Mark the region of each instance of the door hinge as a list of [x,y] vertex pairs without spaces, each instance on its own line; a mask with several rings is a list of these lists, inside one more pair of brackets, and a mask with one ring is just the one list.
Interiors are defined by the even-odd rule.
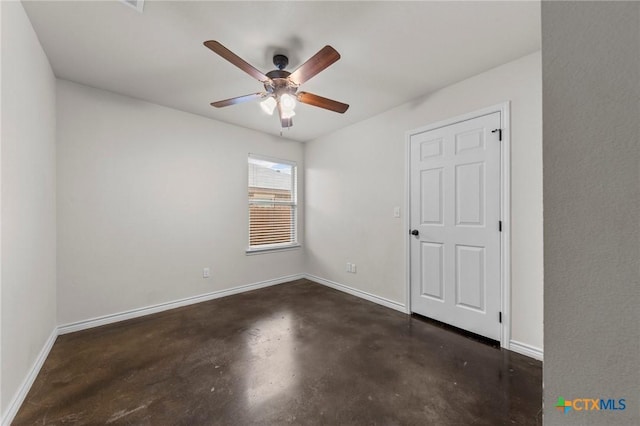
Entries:
[[495,129],[490,132],[495,133],[497,132],[498,134],[499,141],[502,141],[502,129]]
[[502,232],[502,221],[499,221],[498,228],[499,228],[499,232]]
[[502,312],[499,312],[499,323],[502,323]]

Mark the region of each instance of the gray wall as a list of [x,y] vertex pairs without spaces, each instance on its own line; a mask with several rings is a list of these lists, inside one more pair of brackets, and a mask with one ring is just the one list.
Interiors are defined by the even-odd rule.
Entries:
[[[59,326],[264,281],[303,273],[303,249],[246,256],[245,251],[248,245],[247,176],[247,155],[251,153],[295,161],[303,171],[303,145],[299,143],[63,80],[57,80],[57,94],[58,318]],[[299,219],[304,220],[303,197],[300,193]],[[211,278],[202,279],[203,267],[211,267]],[[301,172],[298,185],[304,186]]]
[[[404,193],[406,173],[405,132],[435,122],[468,113],[506,101],[511,101],[511,245],[511,313],[512,341],[526,345],[541,354],[543,338],[543,286],[541,94],[541,55],[536,52],[462,81],[306,144],[305,156],[306,196],[305,235],[308,273],[404,305],[406,301],[405,225],[401,219],[393,217],[393,206],[399,206],[404,210]],[[344,267],[346,262],[357,263],[357,274],[347,273]]]
[[16,409],[18,392],[36,363],[41,352],[51,338],[56,324],[56,197],[55,132],[56,126],[55,103],[55,78],[44,52],[20,2],[1,2],[2,16],[2,66],[1,199],[1,253],[2,308],[1,317],[1,353],[2,394],[0,406],[3,418]]
[[[546,425],[590,425],[639,424],[640,364],[639,270],[640,238],[639,167],[640,3],[542,2],[544,238],[544,316],[545,320],[544,419]],[[626,411],[572,412],[565,414],[553,408],[559,396],[566,398],[626,398]]]

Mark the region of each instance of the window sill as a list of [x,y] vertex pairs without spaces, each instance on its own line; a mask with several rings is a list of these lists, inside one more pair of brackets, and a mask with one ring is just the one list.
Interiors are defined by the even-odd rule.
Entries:
[[246,255],[267,254],[265,253],[276,252],[294,250],[301,248],[300,244],[296,243],[291,245],[271,247],[257,248],[250,248],[246,249]]

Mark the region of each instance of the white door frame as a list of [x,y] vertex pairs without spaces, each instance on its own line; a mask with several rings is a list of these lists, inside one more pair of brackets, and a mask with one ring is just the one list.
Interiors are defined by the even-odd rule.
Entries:
[[511,284],[510,280],[511,274],[510,269],[510,213],[511,209],[510,198],[510,101],[502,103],[451,118],[440,121],[406,132],[405,140],[405,211],[404,218],[406,282],[406,312],[411,315],[411,289],[410,236],[409,232],[410,222],[410,175],[411,171],[410,154],[411,136],[496,112],[500,112],[502,139],[500,147],[500,210],[502,225],[502,230],[500,238],[500,266],[501,308],[502,316],[500,344],[502,348],[510,349],[511,324],[510,319],[510,296]]

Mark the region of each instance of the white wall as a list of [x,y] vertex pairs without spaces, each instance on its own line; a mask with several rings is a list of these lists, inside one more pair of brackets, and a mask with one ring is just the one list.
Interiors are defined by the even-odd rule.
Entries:
[[[65,324],[303,272],[304,249],[249,256],[245,255],[248,239],[247,184],[247,154],[253,153],[296,161],[303,170],[303,148],[301,144],[145,102],[65,81],[59,80],[57,85],[58,199],[58,322]],[[211,278],[202,279],[202,267],[211,267]],[[304,217],[304,197],[300,197],[300,218]],[[304,188],[301,173],[299,186]]]
[[[541,103],[541,56],[538,52],[466,80],[307,144],[305,153],[306,173],[306,217],[307,271],[314,275],[403,304],[406,300],[405,234],[409,230],[402,220],[393,217],[393,206],[405,206],[405,132],[435,122],[510,100],[511,104],[512,298],[512,339],[542,350],[543,342],[543,293]],[[345,262],[357,263],[357,275],[345,272]]]
[[52,70],[21,4],[17,2],[1,2],[2,14],[2,84],[1,211],[2,222],[1,237],[1,272],[2,294],[1,320],[2,382],[1,412],[4,419],[8,409],[56,325],[56,218],[55,213],[56,191],[55,142],[55,80]]
[[[0,53],[0,321],[2,317],[2,243],[1,245],[2,237],[2,198],[1,194],[2,174],[2,160],[1,162],[2,154],[2,112],[1,102],[2,94],[2,56]],[[2,334],[2,327],[0,322],[0,422],[2,422],[4,418],[3,400],[2,397],[3,394],[2,389]],[[0,4],[0,44],[2,37],[2,12],[3,8]]]
[[[640,425],[640,215],[640,2],[542,2],[542,42],[544,126],[545,319],[544,420],[545,425]],[[553,408],[560,395],[569,400],[576,398],[626,399],[626,411],[572,412],[564,414]]]

